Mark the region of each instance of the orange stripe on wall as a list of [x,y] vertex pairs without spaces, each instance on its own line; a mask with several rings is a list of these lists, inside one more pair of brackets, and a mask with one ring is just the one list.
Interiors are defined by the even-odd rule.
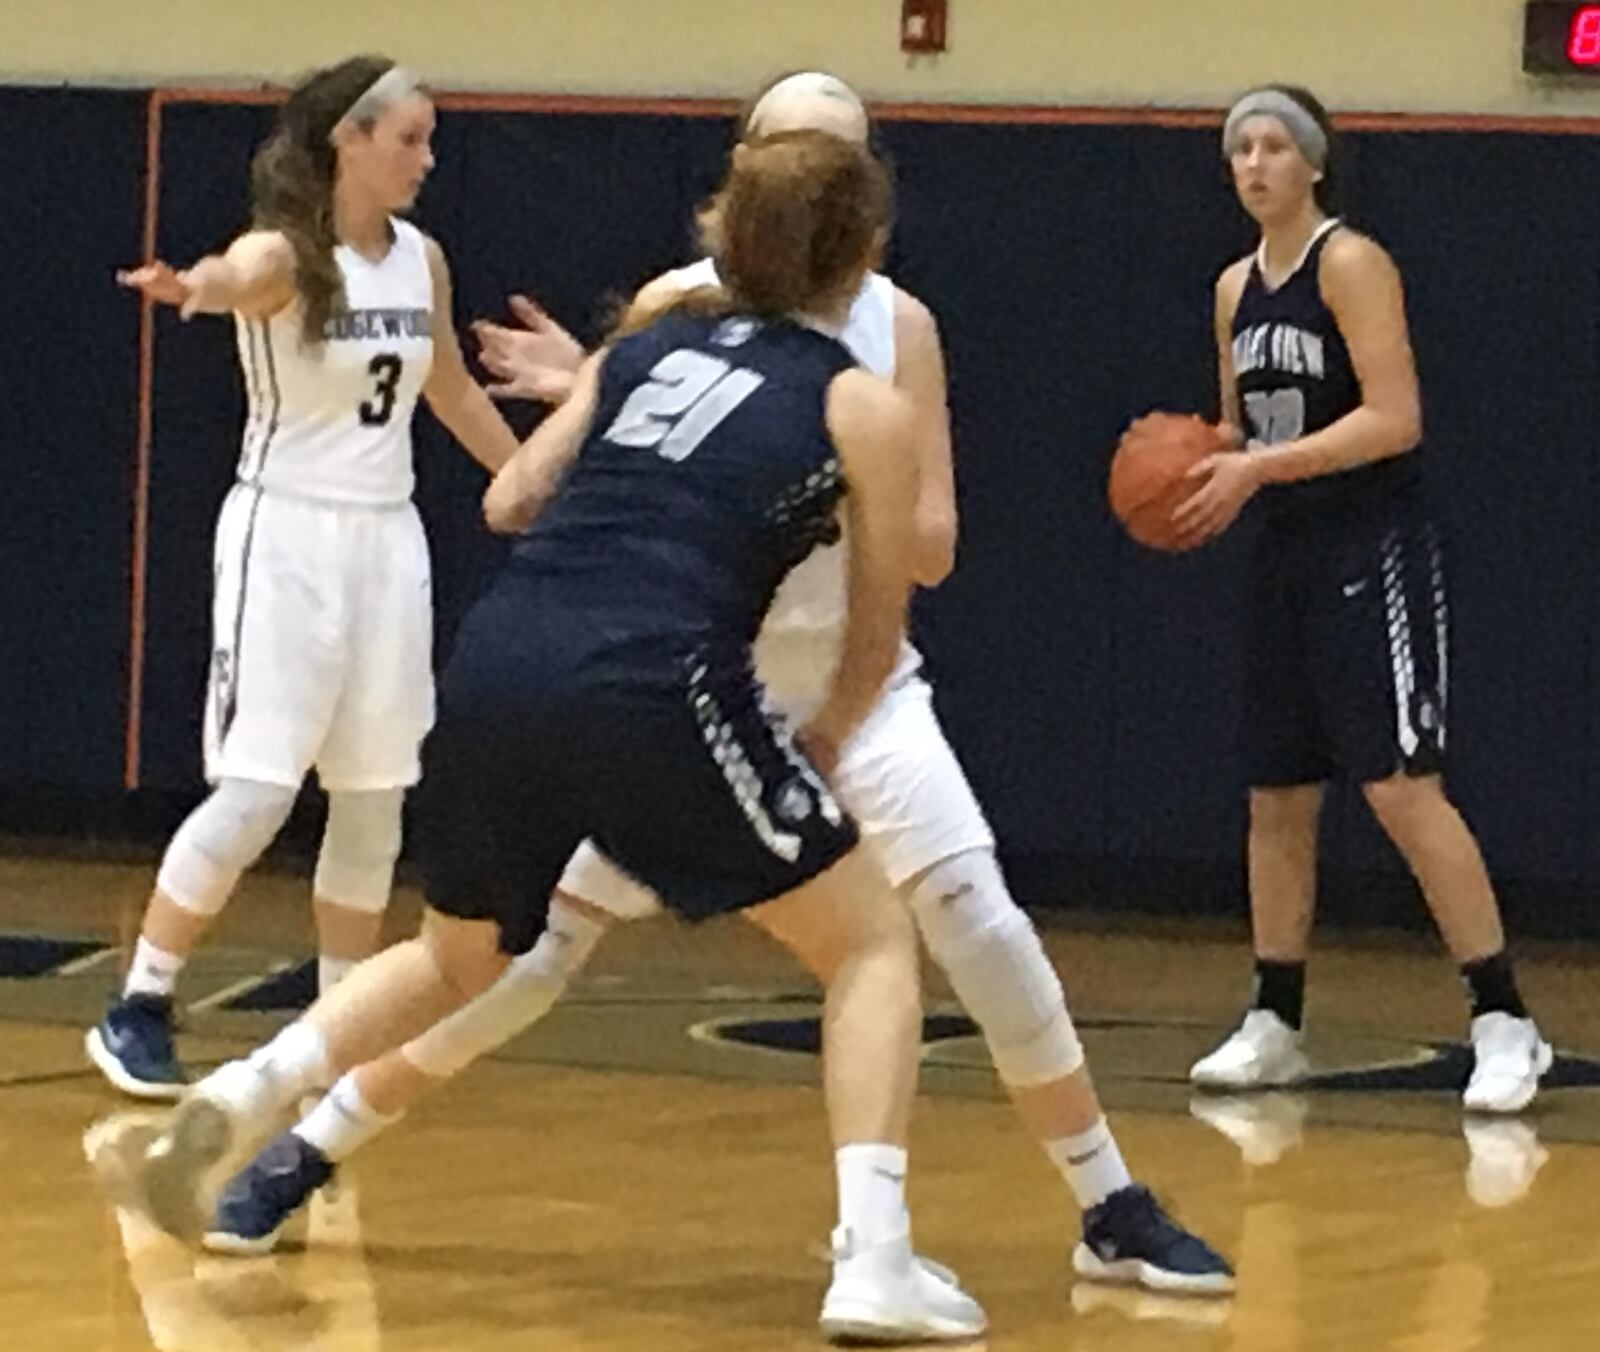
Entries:
[[[873,115],[883,120],[973,124],[1091,126],[1146,125],[1182,128],[1220,127],[1225,110],[1211,109],[906,102],[873,104]],[[440,91],[435,99],[444,110],[603,115],[642,115],[688,117],[728,117],[740,107],[736,100],[715,99]],[[1384,112],[1342,112],[1335,119],[1340,128],[1353,131],[1461,132],[1587,135],[1600,134],[1600,117]],[[280,88],[236,89],[173,87],[153,91],[157,103],[202,103],[272,105],[281,102],[288,92]]]
[[[150,479],[153,423],[154,305],[147,299],[141,302],[137,380],[137,406],[130,567],[129,640],[124,760],[125,789],[139,788],[144,664],[146,640],[146,600]],[[162,99],[154,93],[147,102],[146,151],[142,233],[143,259],[155,258],[159,206]]]

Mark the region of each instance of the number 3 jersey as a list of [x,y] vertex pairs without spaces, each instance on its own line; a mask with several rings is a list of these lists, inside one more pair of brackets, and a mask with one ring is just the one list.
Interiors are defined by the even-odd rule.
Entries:
[[354,504],[387,505],[410,500],[414,485],[411,418],[432,363],[433,282],[423,234],[410,223],[393,219],[391,249],[378,263],[341,244],[334,254],[344,281],[344,302],[327,321],[320,344],[305,342],[302,303],[297,299],[266,321],[236,318],[238,352],[249,403],[238,476],[246,484],[297,496]]
[[[1322,252],[1342,223],[1331,219],[1313,236],[1295,269],[1276,289],[1267,287],[1260,252],[1254,260],[1233,321],[1233,364],[1247,440],[1267,446],[1283,444],[1330,427],[1362,404],[1361,388],[1344,337],[1322,295],[1319,274]],[[1299,518],[1306,512],[1334,511],[1384,501],[1416,485],[1419,465],[1413,453],[1309,480],[1267,487],[1260,496],[1269,515]]]
[[556,498],[514,548],[515,566],[550,580],[554,594],[583,613],[591,676],[625,685],[680,679],[669,657],[692,652],[741,667],[772,597],[788,571],[837,531],[835,513],[844,485],[825,419],[826,392],[834,377],[856,364],[840,341],[797,322],[677,314],[615,344],[602,367],[596,410],[584,445]]

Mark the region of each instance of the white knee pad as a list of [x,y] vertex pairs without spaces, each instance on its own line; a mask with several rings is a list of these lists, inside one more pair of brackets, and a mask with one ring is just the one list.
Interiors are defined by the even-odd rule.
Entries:
[[448,1078],[543,1017],[554,1006],[572,977],[582,969],[609,925],[606,921],[593,918],[556,898],[552,901],[547,927],[531,950],[518,956],[491,987],[403,1047],[402,1055],[421,1072],[436,1078]]
[[283,827],[298,795],[295,789],[249,780],[229,778],[221,780],[202,804],[184,822],[169,844],[158,875],[157,888],[185,910],[198,915],[213,916],[221,911],[245,870],[254,864]]
[[1047,1084],[1081,1068],[1085,1054],[1066,1008],[1063,988],[1028,917],[1011,898],[993,854],[986,849],[961,853],[932,867],[909,886],[909,903],[929,950],[945,972],[958,998],[983,1032],[998,1074],[1009,1087],[1024,1088]]
[[395,865],[401,849],[404,788],[364,792],[330,792],[327,820],[316,868],[313,893],[319,899],[370,914],[382,913],[390,897]]

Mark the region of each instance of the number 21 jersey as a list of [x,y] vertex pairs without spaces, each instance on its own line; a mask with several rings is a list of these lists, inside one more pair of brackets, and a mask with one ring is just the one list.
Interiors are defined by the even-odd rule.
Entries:
[[559,581],[561,595],[588,613],[606,640],[593,653],[597,660],[611,654],[645,674],[662,666],[650,657],[709,646],[736,663],[748,662],[748,648],[782,578],[816,546],[837,534],[836,510],[845,485],[826,424],[826,396],[833,378],[855,362],[837,339],[793,321],[762,323],[750,318],[672,315],[615,344],[603,365],[593,426],[559,493],[513,549],[522,569]]
[[[1259,254],[1253,262],[1232,325],[1234,370],[1246,438],[1263,446],[1281,445],[1325,429],[1361,406],[1362,392],[1346,342],[1322,294],[1319,276],[1321,254],[1342,223],[1330,219],[1314,234],[1297,266],[1278,287],[1268,288]],[[1266,488],[1261,497],[1270,514],[1295,514],[1386,500],[1417,482],[1416,456],[1404,455],[1335,474]]]
[[393,219],[391,249],[376,263],[340,244],[334,254],[344,281],[344,300],[325,324],[322,343],[309,344],[304,337],[302,302],[297,299],[266,321],[236,317],[237,346],[249,404],[238,471],[241,482],[286,494],[354,504],[385,505],[408,501],[415,486],[411,426],[415,405],[431,368],[433,288],[424,235],[408,222]]

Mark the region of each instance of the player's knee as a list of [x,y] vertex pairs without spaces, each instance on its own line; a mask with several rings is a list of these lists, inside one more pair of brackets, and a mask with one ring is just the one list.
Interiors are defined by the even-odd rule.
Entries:
[[282,828],[294,805],[297,790],[283,786],[233,778],[223,780],[179,828],[167,850],[158,877],[158,889],[186,911],[211,917],[221,911],[245,870],[254,865]]
[[449,1078],[541,1017],[560,999],[573,976],[580,971],[609,927],[609,920],[568,905],[558,897],[553,901],[547,927],[533,948],[498,967],[475,968],[468,979],[476,983],[493,971],[493,977],[476,990],[455,989],[464,996],[455,1011],[406,1045],[402,1054],[418,1070],[435,1079]]
[[485,991],[505,972],[512,959],[499,948],[499,927],[494,921],[465,920],[430,911],[423,928],[422,937],[440,979],[448,989],[454,1003],[463,1004]]
[[327,822],[320,850],[315,879],[315,895],[323,900],[369,914],[383,911],[391,893],[395,865],[401,849],[404,789],[330,793]]
[[1408,835],[1442,808],[1448,808],[1439,779],[1435,777],[1414,777],[1399,772],[1384,779],[1363,784],[1362,792],[1375,816],[1390,834],[1399,837]]
[[911,908],[929,948],[969,1013],[981,1026],[1000,1077],[1011,1087],[1024,1088],[1048,1083],[1074,1073],[1084,1063],[1083,1049],[1067,1010],[1061,983],[1030,920],[1011,898],[991,850],[969,851],[932,867],[907,887]]

